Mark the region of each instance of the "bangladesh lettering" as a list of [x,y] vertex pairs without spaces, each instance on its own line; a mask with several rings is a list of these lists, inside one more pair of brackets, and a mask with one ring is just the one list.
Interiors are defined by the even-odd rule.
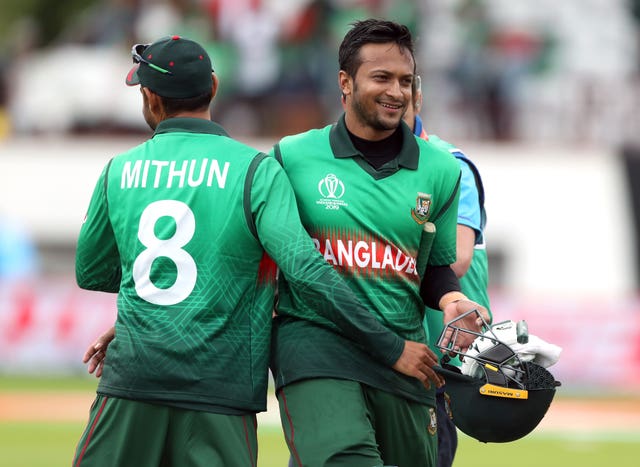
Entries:
[[199,161],[195,159],[180,161],[140,160],[125,162],[121,177],[121,189],[140,188],[170,188],[174,187],[181,188],[186,186],[195,187],[202,185],[214,186],[214,181],[218,188],[223,189],[226,183],[230,162],[225,162],[221,170],[218,160],[204,158]]
[[313,238],[314,244],[326,261],[335,266],[374,270],[389,270],[412,275],[417,275],[415,258],[406,254],[396,247],[391,245],[373,241],[372,242],[336,239],[332,242],[329,238],[321,240]]

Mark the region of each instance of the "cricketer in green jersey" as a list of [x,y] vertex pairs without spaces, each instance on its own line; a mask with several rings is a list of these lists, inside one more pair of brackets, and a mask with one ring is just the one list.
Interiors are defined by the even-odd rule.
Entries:
[[74,457],[73,466],[132,465],[255,466],[257,459],[256,412],[266,410],[268,366],[276,270],[268,267],[267,255],[275,261],[290,287],[289,299],[301,316],[316,313],[333,332],[353,339],[376,360],[410,376],[442,382],[432,369],[437,357],[423,343],[407,342],[380,324],[360,303],[342,278],[325,262],[301,224],[293,191],[284,171],[274,159],[228,137],[222,128],[210,120],[209,107],[219,85],[206,51],[195,42],[174,35],[131,49],[136,64],[127,77],[127,85],[140,85],[144,118],[155,132],[151,139],[110,160],[97,181],[77,243],[76,276],[80,288],[118,293],[116,323],[101,347],[91,346],[87,358],[99,352],[102,357],[97,395]]
[[[336,124],[284,138],[271,151],[282,165],[293,186],[303,224],[327,262],[340,272],[373,315],[384,325],[405,338],[427,342],[422,320],[426,303],[443,310],[447,321],[474,308],[487,311],[476,303],[466,300],[449,265],[456,259],[456,225],[460,168],[454,156],[429,142],[418,139],[401,119],[411,101],[411,89],[415,68],[412,39],[408,28],[388,21],[368,20],[355,23],[340,46],[339,84],[344,97],[345,113]],[[281,418],[293,466],[436,466],[436,425],[433,388],[427,391],[423,386],[389,369],[329,328],[315,313],[302,316],[293,300],[294,296],[286,278],[279,281],[279,301],[274,326],[271,366],[276,382]],[[430,221],[437,227],[425,276],[420,278],[416,265],[424,224]],[[464,326],[479,331],[479,324],[473,319]]]
[[[484,239],[484,229],[486,221],[486,214],[484,206],[484,190],[479,171],[461,150],[436,136],[427,134],[419,114],[422,106],[423,99],[420,76],[415,76],[413,84],[412,104],[408,107],[403,119],[412,129],[415,135],[425,140],[429,140],[454,155],[459,162],[461,170],[460,193],[458,207],[456,248],[457,258],[451,267],[460,281],[461,291],[470,299],[484,306],[491,316],[487,287],[489,278],[487,254]],[[453,420],[445,385],[436,389],[436,403],[438,447],[438,467],[452,467],[458,443],[457,431]],[[424,320],[429,342],[434,352],[438,352],[437,343],[444,327],[442,312],[427,307]],[[456,358],[448,363],[460,365],[460,361]]]

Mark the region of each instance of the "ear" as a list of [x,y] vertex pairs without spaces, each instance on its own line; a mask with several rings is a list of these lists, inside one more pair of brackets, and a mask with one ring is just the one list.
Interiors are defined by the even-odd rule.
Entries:
[[418,90],[416,93],[414,101],[414,108],[416,113],[420,113],[423,101],[423,96],[422,91]]
[[350,75],[344,70],[340,70],[338,75],[339,87],[344,100],[348,96],[352,94],[353,88],[353,81]]
[[214,73],[212,73],[212,78],[213,82],[212,87],[212,101],[214,97],[215,98],[219,85],[219,80],[216,74]]

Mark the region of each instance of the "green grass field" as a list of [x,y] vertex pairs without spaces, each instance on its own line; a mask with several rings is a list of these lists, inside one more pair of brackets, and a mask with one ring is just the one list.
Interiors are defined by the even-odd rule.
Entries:
[[[560,437],[556,439],[532,435],[516,442],[504,444],[483,444],[464,436],[460,440],[460,445],[455,463],[455,467],[566,467],[570,466],[591,467],[617,467],[637,465],[640,448],[637,440],[593,439],[583,439],[567,437]],[[45,423],[5,422],[0,424],[0,465],[7,467],[49,467],[70,465],[76,443],[83,428],[82,423]],[[259,467],[287,467],[288,453],[279,427],[262,427],[259,432]]]
[[[54,423],[0,422],[0,465],[4,467],[46,467],[67,466],[71,465],[76,444],[84,427],[82,423],[59,422]],[[259,466],[287,466],[288,452],[284,443],[280,429],[276,427],[265,427],[260,429],[259,452]]]
[[[592,467],[617,467],[636,466],[640,457],[640,425],[636,433],[600,433],[585,435],[573,433],[533,433],[522,440],[505,444],[484,444],[462,435],[454,467],[565,467],[569,466]],[[84,427],[84,422],[28,422],[4,421],[0,420],[0,467],[53,467],[70,465],[76,443]],[[38,379],[0,377],[0,410],[2,406],[2,392],[11,391],[36,392],[40,390],[86,390],[90,392],[95,389],[95,380],[82,378],[78,379]],[[259,467],[286,467],[288,455],[279,426],[260,426],[259,431]]]

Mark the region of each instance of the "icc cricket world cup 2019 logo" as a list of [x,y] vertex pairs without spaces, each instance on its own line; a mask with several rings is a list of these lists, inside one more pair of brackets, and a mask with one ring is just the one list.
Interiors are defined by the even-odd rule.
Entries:
[[345,192],[345,187],[342,181],[334,174],[328,174],[318,182],[318,192],[322,195],[322,199],[317,200],[317,204],[324,205],[325,209],[332,210],[337,210],[348,205],[348,204],[341,200]]
[[327,199],[337,199],[342,197],[345,189],[342,181],[338,179],[336,175],[332,174],[328,174],[325,178],[320,180],[318,187],[319,192]]

